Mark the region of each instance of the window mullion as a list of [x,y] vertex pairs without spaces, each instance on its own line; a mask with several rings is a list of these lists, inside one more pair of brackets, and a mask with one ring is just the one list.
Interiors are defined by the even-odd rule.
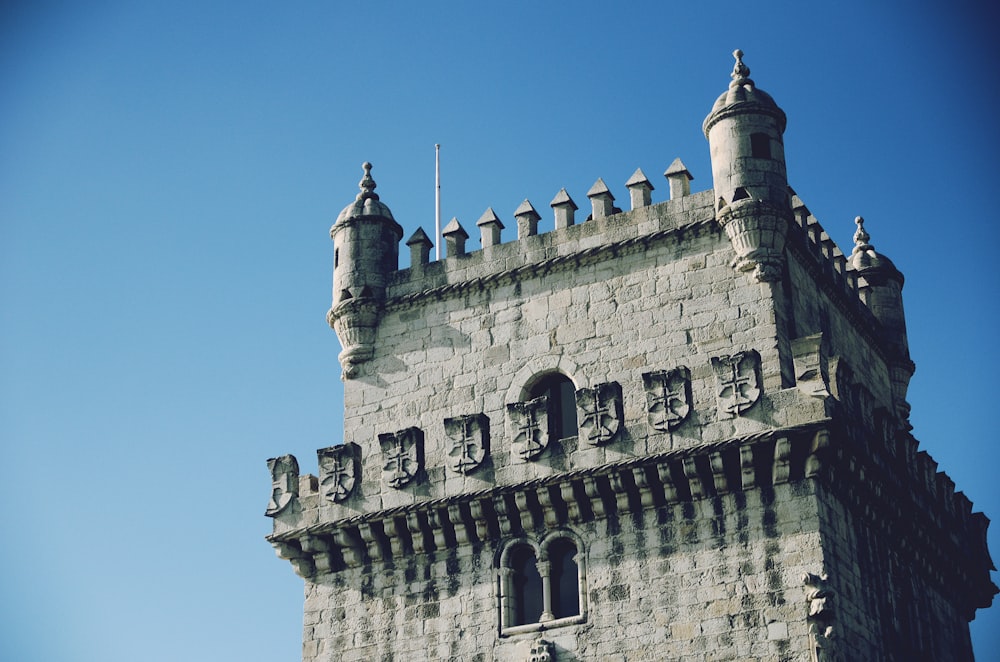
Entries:
[[554,619],[554,615],[552,607],[552,600],[551,579],[550,575],[551,563],[547,561],[538,561],[537,567],[542,580],[542,587],[543,609],[539,622],[549,621]]

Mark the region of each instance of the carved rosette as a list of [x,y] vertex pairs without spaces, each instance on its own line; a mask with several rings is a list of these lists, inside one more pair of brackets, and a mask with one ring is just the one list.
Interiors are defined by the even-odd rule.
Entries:
[[387,483],[394,488],[401,488],[414,480],[423,468],[424,464],[423,432],[418,428],[412,427],[395,433],[378,434],[378,437],[383,455],[383,475]]
[[547,397],[543,396],[533,400],[508,404],[507,408],[512,440],[512,447],[517,456],[523,460],[530,460],[539,456],[549,445],[548,424]]
[[484,413],[473,415],[467,415],[444,419],[444,425],[446,434],[450,441],[450,448],[448,452],[448,462],[451,469],[459,473],[467,474],[476,470],[489,454],[489,419]]
[[621,385],[617,381],[598,385],[593,388],[584,388],[576,390],[576,401],[579,417],[579,435],[592,445],[603,445],[613,440],[620,433],[623,417],[623,402]]
[[342,502],[350,496],[361,476],[361,447],[351,442],[345,444],[317,450],[320,475],[320,484],[323,496],[330,501],[337,503]]
[[299,465],[294,455],[289,454],[267,460],[267,465],[271,474],[272,482],[271,496],[265,512],[266,516],[273,517],[285,510],[298,496]]
[[735,267],[741,271],[752,271],[758,281],[776,281],[781,278],[785,262],[784,249],[788,227],[791,220],[791,211],[766,200],[745,199],[731,203],[720,211],[717,219],[727,235],[736,253]]
[[672,431],[681,425],[690,414],[692,401],[690,371],[684,366],[669,370],[642,374],[647,400],[647,412],[649,424],[655,429],[662,432]]
[[372,358],[374,351],[374,344],[380,309],[376,300],[368,297],[359,297],[342,301],[331,308],[327,315],[328,324],[335,330],[343,348],[338,357],[341,364],[344,378],[350,379],[358,375],[358,365]]
[[762,393],[762,387],[760,373],[760,354],[754,350],[750,350],[723,357],[712,357],[711,362],[717,378],[717,395],[720,411],[733,417],[738,416],[752,407],[759,399]]

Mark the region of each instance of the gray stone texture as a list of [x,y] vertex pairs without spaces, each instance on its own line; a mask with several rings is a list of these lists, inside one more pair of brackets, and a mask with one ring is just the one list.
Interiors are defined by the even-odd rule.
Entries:
[[[483,250],[465,252],[465,231],[454,221],[446,260],[429,262],[426,234],[414,235],[415,266],[398,271],[390,241],[402,236],[384,203],[376,209],[369,165],[358,202],[346,209],[332,231],[338,256],[331,321],[343,344],[346,454],[321,450],[320,476],[300,475],[291,455],[272,460],[271,543],[305,581],[303,660],[628,660],[972,660],[967,622],[994,597],[985,533],[988,523],[910,435],[906,387],[911,374],[902,304],[902,275],[872,247],[862,221],[850,258],[837,247],[785,181],[783,111],[752,82],[739,52],[731,86],[717,101],[704,125],[712,154],[713,189],[690,195],[690,174],[678,158],[667,170],[671,199],[656,203],[641,169],[627,182],[633,210],[622,212],[601,178],[590,191],[592,218],[574,224],[575,205],[564,189],[552,200],[557,229],[537,235],[538,214],[527,200],[516,210],[517,240],[501,242],[503,225],[490,208],[480,220]],[[501,558],[504,548],[562,535],[573,542],[583,603],[575,617],[501,624],[500,587],[512,571]],[[554,411],[536,390],[554,372],[570,378],[581,432],[559,437],[549,423]],[[338,299],[345,287],[368,303],[364,310]],[[538,556],[543,576],[555,566]]]

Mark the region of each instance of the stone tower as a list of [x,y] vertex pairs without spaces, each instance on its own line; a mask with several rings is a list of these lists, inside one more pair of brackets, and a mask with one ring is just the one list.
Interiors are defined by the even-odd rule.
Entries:
[[456,218],[445,229],[446,259],[429,262],[430,238],[420,229],[409,239],[411,267],[399,271],[396,261],[402,230],[375,193],[368,163],[358,199],[341,213],[331,231],[335,247],[334,302],[329,317],[342,343],[346,425],[342,443],[318,450],[318,475],[302,475],[293,455],[271,458],[270,542],[305,581],[303,661],[344,660],[557,660],[972,660],[968,623],[996,594],[985,538],[988,523],[912,437],[905,389],[914,369],[907,350],[900,271],[875,250],[860,218],[851,255],[842,253],[787,183],[783,149],[784,114],[771,97],[755,86],[738,50],[731,83],[703,123],[712,153],[713,189],[691,195],[687,168],[676,158],[666,171],[671,199],[653,203],[653,185],[640,169],[624,182],[632,209],[622,211],[602,178],[587,192],[591,213],[577,224],[577,205],[564,188],[551,201],[555,230],[538,234],[540,215],[527,199],[513,213],[518,238],[501,242],[504,224],[491,207],[478,220],[482,249],[466,252],[467,232]]
[[741,270],[753,270],[759,280],[776,280],[781,277],[785,239],[791,215],[791,206],[784,158],[783,135],[786,124],[786,116],[769,95],[756,87],[749,77],[750,70],[742,61],[742,50],[733,52],[736,60],[729,89],[719,97],[702,126],[710,145],[714,192],[716,196],[716,218],[732,242],[737,258],[736,267]]
[[337,332],[343,348],[339,358],[345,377],[350,378],[357,372],[357,366],[372,357],[378,320],[386,297],[386,288],[390,275],[398,269],[398,251],[403,232],[386,205],[381,202],[375,192],[376,184],[371,175],[371,163],[364,163],[364,177],[359,184],[361,191],[354,202],[343,209],[330,231],[334,244],[334,280],[333,303],[328,315],[328,322]]

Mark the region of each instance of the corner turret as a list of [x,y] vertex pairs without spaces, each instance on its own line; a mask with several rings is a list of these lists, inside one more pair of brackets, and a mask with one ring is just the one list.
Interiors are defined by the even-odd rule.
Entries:
[[759,281],[773,281],[780,279],[784,263],[783,251],[788,224],[792,219],[783,147],[783,134],[786,124],[786,115],[768,94],[757,88],[749,76],[750,70],[742,61],[743,51],[737,50],[733,52],[736,59],[728,90],[718,98],[703,125],[703,131],[710,144],[716,216],[726,232],[737,254],[735,265],[741,271],[752,271]]
[[906,400],[909,381],[915,371],[915,365],[910,358],[902,296],[904,277],[890,259],[876,252],[870,241],[870,236],[864,227],[864,219],[858,215],[855,220],[857,229],[853,237],[855,245],[849,260],[850,265],[866,283],[861,289],[861,296],[884,329],[890,352],[889,367],[895,413],[905,428],[909,429],[910,406]]
[[403,230],[393,217],[391,212],[375,192],[376,184],[371,175],[372,165],[367,162],[363,164],[364,175],[359,184],[361,191],[353,202],[341,211],[330,231],[334,244],[333,304],[327,315],[328,323],[336,332],[343,348],[338,357],[342,367],[344,380],[357,376],[358,365],[370,359],[373,353],[374,335],[385,299],[386,287],[389,275],[398,269],[398,252]]

